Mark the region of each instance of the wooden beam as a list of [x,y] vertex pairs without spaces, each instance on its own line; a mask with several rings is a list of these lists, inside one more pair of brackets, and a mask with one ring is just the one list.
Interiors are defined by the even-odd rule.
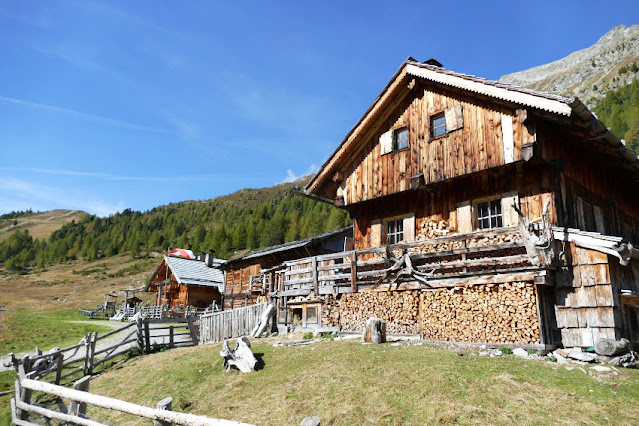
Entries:
[[357,293],[357,252],[353,250],[351,257],[351,288],[353,293]]

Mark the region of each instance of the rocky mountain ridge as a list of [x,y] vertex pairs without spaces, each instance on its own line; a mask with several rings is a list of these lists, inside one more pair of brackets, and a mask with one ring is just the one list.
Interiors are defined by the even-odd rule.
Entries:
[[612,29],[598,40],[595,44],[589,47],[575,52],[559,60],[522,71],[502,76],[498,81],[567,97],[578,97],[590,108],[594,107],[596,101],[604,96],[608,91],[631,83],[633,79],[639,77],[639,25],[626,26],[620,25]]

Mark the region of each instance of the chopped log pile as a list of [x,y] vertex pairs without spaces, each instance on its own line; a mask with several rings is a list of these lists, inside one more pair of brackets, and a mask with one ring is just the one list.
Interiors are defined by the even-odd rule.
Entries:
[[342,295],[340,306],[340,325],[344,331],[362,331],[368,318],[373,317],[379,317],[386,321],[386,329],[387,333],[408,334],[414,334],[419,333],[418,311],[419,307],[419,291],[392,291],[390,292],[365,292]]
[[321,312],[322,312],[322,317],[321,322],[322,326],[331,327],[339,327],[340,317],[340,308],[339,310],[340,302],[333,295],[328,295],[323,297]]
[[444,220],[437,221],[430,220],[426,221],[423,221],[417,232],[415,240],[420,241],[442,236],[454,234],[455,230],[448,227],[448,222]]
[[425,339],[473,342],[518,343],[535,344],[540,342],[539,327],[536,310],[536,298],[534,284],[521,282],[498,285],[486,285],[453,289],[439,289],[423,293],[423,331]]

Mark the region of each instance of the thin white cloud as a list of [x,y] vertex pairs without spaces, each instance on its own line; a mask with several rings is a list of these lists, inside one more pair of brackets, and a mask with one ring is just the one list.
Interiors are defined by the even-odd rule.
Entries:
[[16,104],[32,108],[55,112],[73,116],[83,120],[105,124],[117,127],[152,132],[166,132],[166,129],[140,125],[124,121],[87,113],[71,109],[29,101],[19,99],[10,97],[0,96],[0,101]]
[[304,172],[298,175],[293,172],[293,170],[289,169],[287,170],[287,174],[285,178],[280,182],[278,183],[282,183],[293,182],[302,177],[307,176],[307,175],[316,173],[319,169],[318,165],[312,164],[311,164],[309,168]]
[[13,167],[0,167],[0,171],[28,172],[32,173],[43,174],[67,176],[94,177],[106,180],[118,180],[160,182],[179,181],[183,182],[194,181],[198,181],[204,179],[191,176],[182,176],[178,177],[170,176],[161,177],[153,176],[122,176],[98,172],[89,172],[69,170],[59,169],[24,168]]
[[100,216],[107,216],[123,210],[125,206],[124,202],[110,203],[103,200],[98,200],[81,192],[66,189],[32,182],[26,180],[7,177],[1,177],[0,182],[0,205],[4,211],[32,209],[36,211],[48,210],[58,208],[80,210]]

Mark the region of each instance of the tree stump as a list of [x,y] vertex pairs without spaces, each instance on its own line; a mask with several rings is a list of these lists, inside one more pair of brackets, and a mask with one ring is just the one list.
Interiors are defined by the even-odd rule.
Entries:
[[378,344],[386,342],[386,326],[385,322],[382,318],[372,317],[366,321],[364,333],[364,341]]
[[236,349],[231,350],[228,345],[228,340],[225,340],[220,354],[224,359],[224,372],[228,372],[233,366],[244,373],[248,373],[254,370],[255,365],[257,361],[250,348],[250,342],[246,336],[242,336],[237,339]]

